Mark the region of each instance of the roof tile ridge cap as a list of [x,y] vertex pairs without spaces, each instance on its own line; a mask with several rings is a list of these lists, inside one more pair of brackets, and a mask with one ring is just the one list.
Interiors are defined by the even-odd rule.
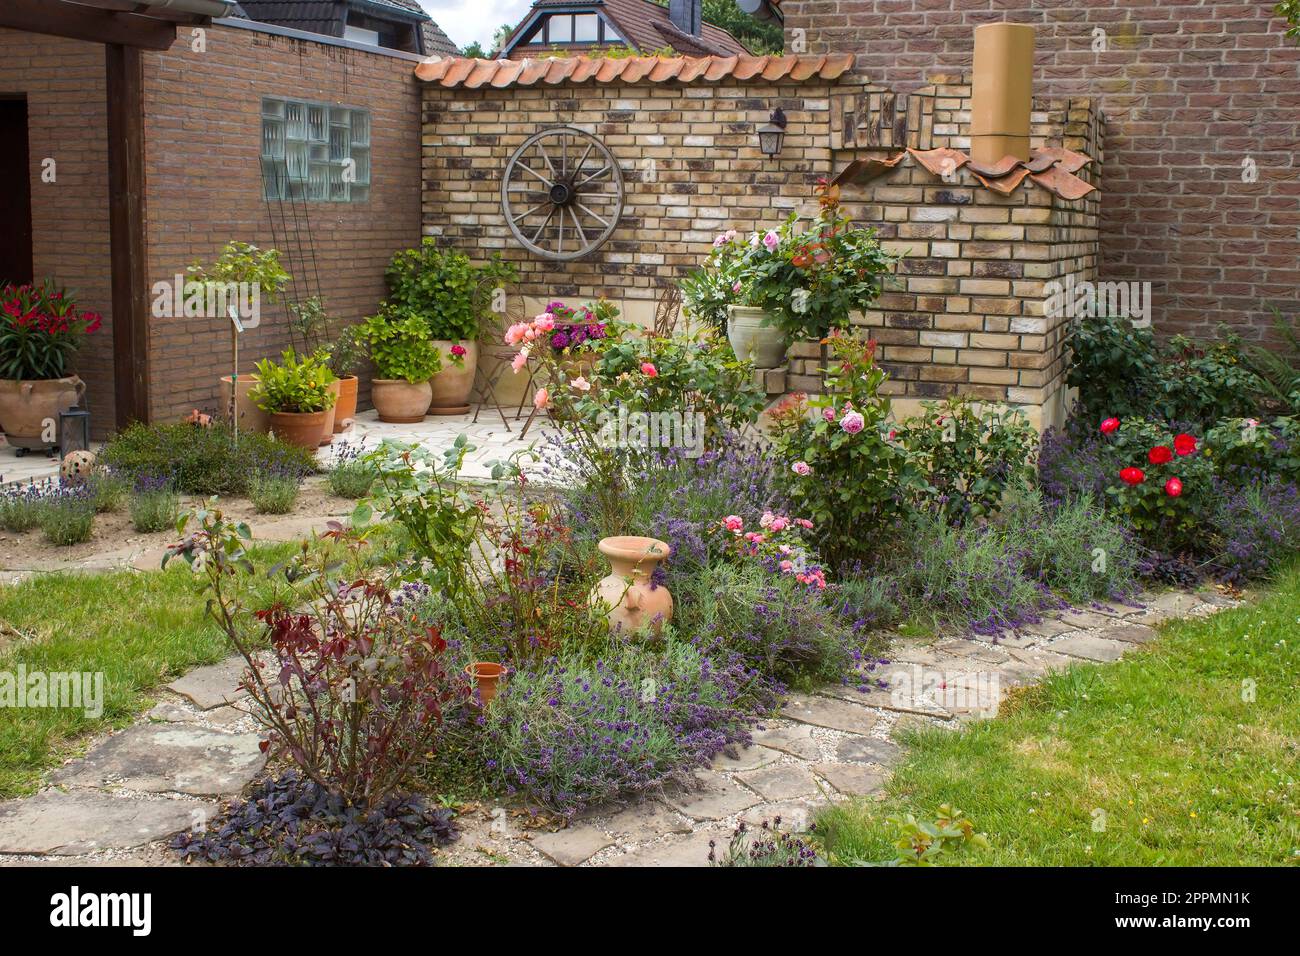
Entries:
[[824,61],[819,71],[823,79],[835,79],[851,68],[855,60],[855,55],[851,53],[841,53],[837,54],[829,54],[823,57]]
[[489,84],[496,77],[499,67],[496,61],[476,59],[470,59],[472,66],[464,78],[463,85],[467,88],[476,89]]
[[647,78],[652,82],[663,82],[678,77],[685,65],[686,61],[684,57],[660,57],[655,65],[647,74]]
[[710,57],[711,62],[704,74],[704,79],[712,81],[719,80],[731,74],[738,61],[738,54],[728,57]]
[[441,57],[430,57],[421,61],[415,68],[416,77],[422,81],[431,82],[441,79],[447,71],[453,58]]
[[573,58],[557,58],[552,60],[543,78],[548,84],[558,84],[568,79],[577,67],[577,61]]

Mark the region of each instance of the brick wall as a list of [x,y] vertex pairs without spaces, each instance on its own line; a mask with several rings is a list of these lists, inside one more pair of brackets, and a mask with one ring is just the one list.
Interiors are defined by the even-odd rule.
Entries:
[[[108,206],[105,76],[104,47],[96,44],[0,29],[0,96],[25,95],[28,104],[30,189],[32,194],[33,263],[36,279],[49,276],[78,293],[81,306],[103,312],[106,323],[74,360],[74,371],[87,382],[89,407],[96,425],[114,421]],[[46,158],[54,160],[54,182],[42,181],[43,162]]]
[[[1107,120],[1107,158],[1101,228],[1102,278],[1153,282],[1157,329],[1208,336],[1221,321],[1246,334],[1263,332],[1270,324],[1269,302],[1294,315],[1300,308],[1296,291],[1300,284],[1300,42],[1284,37],[1284,22],[1273,13],[1273,3],[1237,3],[1218,0],[973,0],[783,0],[787,44],[806,44],[806,53],[849,52],[856,54],[856,69],[873,82],[902,90],[923,86],[929,73],[970,70],[975,26],[1005,20],[1037,27],[1036,94],[1052,97],[1082,95],[1096,98]],[[1258,182],[1242,183],[1243,163],[1248,157],[1256,165]],[[1106,52],[1093,51],[1094,30],[1105,30]]]
[[[305,296],[320,291],[332,315],[355,322],[372,311],[385,293],[383,271],[394,252],[419,242],[419,103],[411,60],[241,28],[214,26],[208,30],[206,52],[195,52],[182,40],[168,52],[145,54],[145,100],[147,157],[148,283],[169,279],[196,258],[210,260],[229,239],[241,239],[263,247],[280,246],[286,269],[299,280],[298,291]],[[261,179],[261,99],[266,94],[371,110],[372,186],[368,202],[280,204],[263,200]],[[172,419],[194,408],[216,408],[218,377],[230,373],[229,322],[204,318],[153,319],[150,341],[153,415]],[[276,354],[289,342],[282,309],[265,309],[260,326],[241,337],[241,371],[249,372],[256,357]]]

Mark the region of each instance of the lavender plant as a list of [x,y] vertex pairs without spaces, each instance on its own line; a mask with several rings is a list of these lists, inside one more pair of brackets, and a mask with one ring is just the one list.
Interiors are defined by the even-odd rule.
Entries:
[[23,486],[9,486],[0,491],[0,528],[13,533],[24,533],[39,526],[42,511],[46,504],[51,487],[48,482],[40,484],[33,481]]
[[717,856],[715,842],[710,839],[708,859],[711,866],[724,867],[807,867],[826,866],[825,861],[818,857],[815,846],[800,837],[780,829],[781,817],[777,816],[770,823],[764,818],[757,829],[751,829],[743,820],[739,823],[721,856]]
[[180,499],[169,476],[145,475],[137,478],[134,489],[130,496],[128,506],[133,528],[138,532],[149,533],[164,531],[174,526],[180,509]]
[[327,471],[327,480],[332,493],[337,496],[357,500],[369,495],[377,476],[377,468],[362,456],[363,447],[355,443],[341,442],[336,445],[333,463]]
[[77,486],[48,494],[39,511],[39,524],[47,540],[56,545],[67,546],[83,543],[91,539],[97,510],[93,492],[85,486]]

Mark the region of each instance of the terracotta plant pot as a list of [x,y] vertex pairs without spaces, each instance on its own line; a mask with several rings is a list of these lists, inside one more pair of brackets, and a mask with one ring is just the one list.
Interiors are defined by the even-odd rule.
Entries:
[[338,403],[341,392],[341,381],[337,379],[329,385],[329,392],[335,397],[335,402],[325,413],[325,421],[319,443],[320,447],[329,445],[333,440]]
[[357,376],[351,375],[339,379],[339,398],[335,408],[335,416],[333,426],[333,433],[338,434],[350,428],[356,416],[357,397],[359,380]]
[[[474,341],[453,342],[448,340],[433,340],[440,355],[443,367],[431,378],[432,398],[429,415],[450,415],[465,414],[469,409],[468,400],[472,390],[478,358],[478,344]],[[467,349],[459,367],[454,362],[450,350],[456,343]]]
[[[240,431],[266,433],[270,428],[270,419],[268,414],[257,406],[249,397],[249,393],[258,380],[255,374],[242,375],[238,377],[235,393],[235,413]],[[232,376],[223,376],[220,380],[220,406],[219,417],[229,422],[230,398]]]
[[765,309],[733,305],[728,307],[728,339],[738,360],[751,362],[757,368],[777,368],[785,363],[787,344],[783,333],[776,325],[767,323],[769,314]]
[[432,396],[432,390],[428,381],[413,384],[403,380],[372,379],[372,400],[380,421],[390,423],[415,423],[423,420],[429,408]]
[[275,412],[270,414],[271,431],[277,439],[286,443],[309,449],[315,449],[320,445],[322,432],[325,425],[327,412],[321,411],[300,413],[288,412]]
[[85,383],[74,375],[56,379],[40,380],[0,380],[0,424],[10,445],[26,449],[41,449],[58,445],[57,425],[59,413],[78,405],[85,391]]
[[482,662],[468,664],[463,671],[474,681],[481,701],[486,707],[496,696],[499,682],[504,674],[505,668],[500,663]]
[[588,600],[594,607],[599,602],[609,608],[607,615],[612,629],[638,633],[648,627],[657,635],[661,630],[663,623],[672,619],[674,603],[671,593],[662,585],[652,586],[650,580],[657,564],[671,555],[671,547],[661,540],[639,536],[615,536],[602,539],[597,548],[610,562],[612,572],[596,584]]

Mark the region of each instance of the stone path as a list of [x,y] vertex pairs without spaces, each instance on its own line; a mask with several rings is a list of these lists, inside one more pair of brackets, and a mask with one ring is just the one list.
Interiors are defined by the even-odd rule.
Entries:
[[[792,694],[778,715],[755,726],[752,745],[696,773],[694,783],[631,805],[590,810],[559,831],[528,828],[525,815],[498,807],[471,808],[458,819],[463,838],[443,856],[452,864],[663,866],[706,865],[710,840],[724,847],[736,825],[780,818],[784,827],[803,828],[817,807],[828,802],[879,794],[904,751],[894,738],[900,728],[918,723],[958,729],[966,722],[992,716],[1008,690],[1076,662],[1111,662],[1156,637],[1155,625],[1174,617],[1206,615],[1234,602],[1211,590],[1190,594],[1171,592],[1150,598],[1144,607],[1109,605],[1058,614],[998,639],[896,640],[891,664],[878,673],[889,686],[863,693],[848,687],[828,687],[812,695]],[[84,756],[51,773],[49,788],[32,797],[0,803],[0,865],[67,864],[175,864],[163,848],[170,835],[210,820],[221,800],[239,794],[264,767],[256,722],[244,709],[246,696],[237,689],[243,663],[235,659],[194,670],[168,685],[158,705],[134,725],[97,741]]]

